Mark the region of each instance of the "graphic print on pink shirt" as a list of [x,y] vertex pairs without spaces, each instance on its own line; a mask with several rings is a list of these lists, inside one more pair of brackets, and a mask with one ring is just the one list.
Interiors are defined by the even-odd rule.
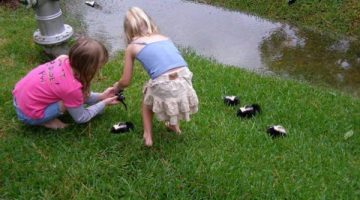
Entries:
[[43,118],[44,109],[51,104],[56,102],[63,101],[66,108],[67,107],[78,107],[84,103],[84,98],[82,92],[82,85],[74,76],[67,57],[62,56],[62,57],[41,65],[32,70],[16,84],[13,94],[19,109],[28,117],[35,119]]

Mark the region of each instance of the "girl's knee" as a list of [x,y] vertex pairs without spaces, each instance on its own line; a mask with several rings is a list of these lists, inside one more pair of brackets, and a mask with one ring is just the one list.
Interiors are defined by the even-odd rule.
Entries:
[[63,101],[59,101],[58,103],[59,105],[59,109],[61,113],[65,113],[66,109],[66,107],[64,105]]

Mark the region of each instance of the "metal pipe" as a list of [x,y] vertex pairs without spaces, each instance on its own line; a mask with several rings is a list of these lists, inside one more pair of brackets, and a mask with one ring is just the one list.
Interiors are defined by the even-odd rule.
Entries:
[[36,43],[44,47],[45,52],[51,55],[56,56],[67,53],[67,48],[66,42],[70,39],[73,34],[73,30],[70,25],[64,24],[62,16],[62,12],[60,8],[59,0],[21,0],[20,2],[28,6],[28,8],[31,7],[35,10],[38,29],[33,33],[33,38]]

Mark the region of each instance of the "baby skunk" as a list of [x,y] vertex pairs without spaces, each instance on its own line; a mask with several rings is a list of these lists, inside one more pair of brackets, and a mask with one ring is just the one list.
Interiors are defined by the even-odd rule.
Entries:
[[288,5],[291,5],[295,3],[297,1],[295,0],[288,0]]
[[125,98],[126,99],[124,95],[124,91],[122,90],[121,90],[116,94],[117,96],[117,100],[119,101],[124,105],[125,109],[126,110],[127,110],[127,106],[125,102]]
[[259,105],[257,104],[253,104],[251,105],[247,105],[243,107],[239,108],[238,113],[237,111],[237,116],[240,117],[245,118],[245,117],[249,118],[255,116],[256,114],[261,112],[261,109]]
[[270,136],[274,138],[274,137],[285,136],[287,135],[285,128],[280,125],[276,125],[268,127],[267,132]]
[[112,126],[111,131],[113,133],[123,133],[131,131],[129,130],[134,130],[134,126],[132,122],[120,122]]
[[224,99],[224,103],[229,106],[234,106],[239,104],[239,98],[236,96],[225,96]]

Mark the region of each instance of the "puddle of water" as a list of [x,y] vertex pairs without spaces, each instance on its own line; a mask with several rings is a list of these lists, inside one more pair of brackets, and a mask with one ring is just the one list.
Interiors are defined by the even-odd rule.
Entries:
[[345,39],[339,40],[334,40],[322,35],[311,32],[305,32],[285,25],[270,34],[271,35],[264,39],[258,48],[261,54],[263,64],[271,71],[277,74],[311,82],[320,85],[330,86],[337,89],[353,94],[360,97],[360,44]]
[[308,81],[317,84],[328,86],[360,96],[360,44],[345,39],[338,41],[332,40],[326,36],[297,29],[280,23],[276,23],[253,16],[207,5],[178,0],[157,1],[139,0],[98,0],[97,2],[101,7],[97,9],[86,5],[85,1],[73,0],[67,10],[71,13],[82,18],[86,26],[87,34],[104,42],[112,53],[125,49],[122,24],[124,15],[127,9],[132,6],[137,6],[142,8],[152,17],[159,27],[161,32],[171,38],[179,46],[195,50],[199,54],[214,59],[222,64],[232,65],[263,73],[270,72],[284,76]]

